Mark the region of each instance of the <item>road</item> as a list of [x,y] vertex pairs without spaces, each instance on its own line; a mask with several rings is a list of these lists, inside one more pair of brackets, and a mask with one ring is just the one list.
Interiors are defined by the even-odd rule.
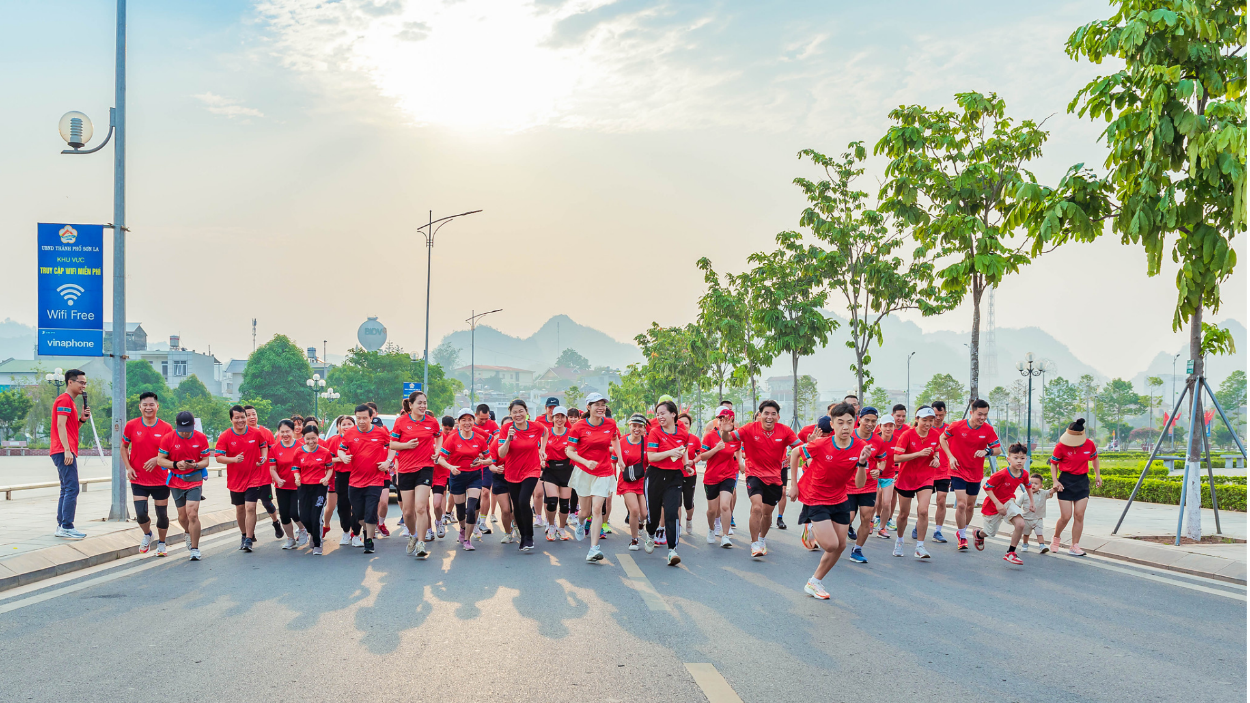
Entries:
[[[714,688],[719,676],[744,701],[950,701],[1246,700],[1246,588],[1089,557],[1024,555],[1025,567],[1010,567],[1001,560],[1002,542],[991,542],[985,552],[956,553],[952,545],[931,545],[932,561],[890,557],[888,540],[870,539],[867,566],[841,562],[824,581],[835,598],[821,603],[800,590],[816,561],[791,530],[772,532],[768,558],[753,562],[740,537],[734,550],[710,546],[697,531],[676,569],[662,563],[662,551],[629,553],[619,532],[603,544],[608,559],[596,566],[583,562],[587,543],[539,541],[536,553],[526,556],[490,537],[475,553],[459,552],[445,539],[425,563],[405,556],[401,539],[379,540],[377,554],[336,546],[321,558],[283,550],[268,536],[251,555],[239,552],[235,532],[209,539],[204,561],[191,564],[179,544],[168,559],[140,556],[0,594],[0,688],[6,701],[134,701],[137,696],[179,701],[305,700],[670,701],[729,700]],[[685,664],[708,664],[697,681]]]

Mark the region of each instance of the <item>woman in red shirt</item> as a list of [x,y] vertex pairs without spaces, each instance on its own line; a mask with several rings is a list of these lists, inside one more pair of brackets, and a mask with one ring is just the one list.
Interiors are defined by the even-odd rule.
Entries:
[[916,426],[901,439],[896,460],[898,467],[895,490],[899,498],[899,517],[897,523],[897,536],[893,556],[903,557],[903,539],[913,499],[916,503],[917,517],[915,558],[928,559],[930,555],[924,545],[928,524],[928,511],[933,489],[934,470],[940,466],[938,454],[940,434],[932,429],[936,414],[929,406],[922,406],[916,413]]
[[534,523],[531,500],[542,472],[541,464],[546,454],[547,432],[545,426],[528,420],[528,409],[524,400],[516,399],[508,405],[511,421],[498,439],[500,458],[505,460],[504,477],[508,484],[514,512],[514,522],[521,534],[519,549],[523,552],[531,552],[534,548]]
[[[309,422],[304,425],[303,442],[296,451],[291,469],[298,494],[298,503],[301,521],[305,526],[315,524],[326,501],[327,487],[333,473],[333,457],[320,441],[317,424]],[[322,555],[322,531],[314,529],[311,535],[312,549],[309,553],[315,555]]]
[[[552,413],[551,425],[548,431],[546,450],[543,455],[541,479],[544,487],[544,502],[547,524],[546,537],[547,541],[561,540],[566,541],[571,538],[565,530],[570,512],[571,489],[569,483],[573,467],[566,454],[570,429],[567,424],[567,410],[562,406],[556,406]],[[557,527],[556,508],[559,507],[559,522]]]
[[621,473],[618,479],[617,494],[623,497],[627,509],[628,523],[631,535],[630,551],[636,551],[640,548],[639,539],[639,529],[645,516],[644,493],[645,478],[630,482],[626,480],[625,468],[638,465],[646,466],[645,452],[647,421],[642,414],[633,414],[629,420],[629,433],[620,440],[620,459]]
[[323,445],[333,455],[332,477],[330,481],[323,521],[322,538],[329,532],[329,525],[336,508],[343,534],[339,546],[351,546],[353,538],[358,535],[358,526],[353,517],[348,496],[350,469],[338,456],[339,445],[343,435],[349,429],[355,426],[354,417],[347,415],[341,415],[334,421],[338,433],[325,441]]
[[390,447],[392,458],[397,461],[396,480],[405,525],[410,533],[405,553],[424,560],[430,554],[425,544],[425,535],[430,525],[428,504],[432,489],[439,440],[442,435],[440,422],[428,410],[427,396],[421,391],[414,391],[403,402],[403,413],[396,420],[392,428]]
[[648,524],[644,548],[648,554],[654,550],[654,538],[660,519],[664,520],[669,543],[667,563],[675,566],[681,562],[676,550],[680,535],[678,523],[682,497],[682,483],[684,478],[695,471],[688,458],[689,446],[693,437],[676,421],[677,407],[672,401],[663,401],[656,406],[656,415],[660,425],[648,431],[646,458],[650,465],[647,471]]
[[878,481],[874,526],[878,537],[888,539],[888,523],[893,517],[894,486],[897,474],[896,463],[897,453],[895,443],[898,438],[895,433],[896,421],[892,415],[885,415],[877,425],[876,434],[886,443],[886,457],[881,463],[881,471]]
[[[685,530],[687,535],[692,535],[693,531],[694,503],[695,493],[698,481],[697,470],[694,466],[697,462],[700,455],[701,442],[697,435],[691,434],[692,440],[688,446],[687,459],[695,470],[684,476],[682,484],[682,504],[686,512]],[[688,413],[682,412],[677,419],[679,423],[689,433],[692,426],[692,420]]]
[[[292,471],[296,453],[300,448],[300,443],[297,439],[294,422],[288,418],[279,422],[277,435],[268,455],[270,477],[276,488],[275,497],[282,526],[287,538],[282,548],[290,550],[307,543],[309,534],[299,519],[297,497],[297,489]],[[292,522],[299,529],[296,535]]]
[[490,445],[488,435],[473,430],[474,413],[465,407],[458,413],[456,430],[443,438],[437,460],[439,465],[448,470],[451,477],[449,484],[460,528],[458,540],[464,550],[473,551],[471,531],[475,525],[481,487],[481,466],[490,460],[481,458]]

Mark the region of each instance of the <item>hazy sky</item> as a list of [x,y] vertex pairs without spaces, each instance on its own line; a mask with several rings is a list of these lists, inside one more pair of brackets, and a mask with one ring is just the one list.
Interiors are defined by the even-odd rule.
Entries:
[[[327,340],[332,354],[348,348],[365,316],[378,315],[404,349],[422,348],[426,256],[416,226],[433,216],[484,209],[443,229],[435,245],[431,343],[463,325],[470,311],[504,307],[489,324],[523,337],[560,312],[626,341],[650,325],[691,321],[703,282],[693,262],[707,254],[720,270],[740,271],[748,254],[771,246],[776,232],[795,227],[804,202],[792,178],[817,174],[794,157],[802,147],[838,154],[852,139],[875,143],[887,127],[887,112],[899,104],[951,105],[955,91],[998,91],[1015,118],[1049,119],[1045,158],[1030,165],[1041,181],[1054,182],[1072,162],[1101,165],[1100,125],[1065,114],[1067,102],[1090,77],[1113,69],[1069,60],[1062,42],[1080,24],[1111,14],[1105,3],[644,3],[640,2],[295,0],[129,3],[129,315],[157,339],[180,331],[184,344],[229,359],[250,352],[250,318],[257,317],[261,341],[280,331],[306,347]],[[113,1],[32,3],[0,2],[7,34],[0,51],[6,106],[0,113],[4,277],[0,277],[0,316],[35,324],[35,222],[111,222],[111,146],[93,156],[62,156],[56,121],[67,109],[87,112],[102,139],[113,94]],[[1175,267],[1148,280],[1142,250],[1107,239],[1050,253],[1004,284],[996,302],[999,327],[1041,326],[1107,375],[1129,374],[1181,341],[1171,331]],[[1245,263],[1226,287],[1219,318],[1247,319]],[[918,322],[925,330],[968,330],[972,315],[967,307]],[[862,187],[873,192],[884,162],[874,158]]]

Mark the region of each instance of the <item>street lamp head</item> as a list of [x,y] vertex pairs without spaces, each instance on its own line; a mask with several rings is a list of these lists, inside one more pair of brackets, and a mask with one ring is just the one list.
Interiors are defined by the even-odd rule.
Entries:
[[93,134],[93,127],[91,121],[83,112],[71,111],[63,115],[59,122],[59,131],[62,138],[73,148],[80,149],[89,142]]
[[1032,352],[1028,352],[1025,357],[1026,361],[1030,363],[1034,360],[1034,355]]
[[1016,367],[1018,371],[1023,372],[1024,370],[1024,363],[1022,362],[1017,362]]
[[58,367],[59,368],[55,368],[53,372],[56,377],[63,377],[64,374],[63,369]]
[[314,386],[314,380],[312,379],[307,379],[306,381],[306,385],[310,388]]
[[315,381],[320,381],[321,377],[319,373],[314,373],[312,379]]

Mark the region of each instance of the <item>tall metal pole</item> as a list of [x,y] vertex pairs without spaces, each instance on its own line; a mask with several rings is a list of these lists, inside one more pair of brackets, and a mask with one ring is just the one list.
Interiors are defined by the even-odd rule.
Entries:
[[112,116],[115,130],[114,155],[113,278],[113,353],[111,459],[112,469],[110,521],[124,521],[128,519],[125,473],[121,459],[122,429],[126,421],[126,375],[125,371],[127,356],[126,334],[125,275],[125,221],[126,85],[126,0],[117,0],[116,34],[115,105]]
[[427,280],[425,326],[425,339],[423,379],[422,389],[428,396],[429,392],[428,382],[429,352],[429,330],[432,259],[433,227],[432,210],[429,210],[429,223],[426,235],[427,257]]
[[1028,450],[1027,454],[1029,459],[1026,465],[1031,468],[1031,457],[1032,453],[1031,438],[1031,406],[1032,384],[1033,375],[1030,373],[1028,380],[1027,422],[1026,445]]
[[907,358],[907,386],[905,395],[909,413],[911,411],[910,400],[910,363],[912,356],[914,356],[916,352],[910,352]]
[[[1174,432],[1176,420],[1174,411],[1173,415],[1170,419],[1169,429],[1171,450],[1175,451],[1175,443]],[[1173,392],[1173,404],[1176,404],[1176,364],[1180,355],[1179,353],[1174,356],[1172,380]]]
[[472,407],[475,402],[475,338],[476,316],[475,311],[471,310],[471,363],[470,386],[470,410],[476,410]]

